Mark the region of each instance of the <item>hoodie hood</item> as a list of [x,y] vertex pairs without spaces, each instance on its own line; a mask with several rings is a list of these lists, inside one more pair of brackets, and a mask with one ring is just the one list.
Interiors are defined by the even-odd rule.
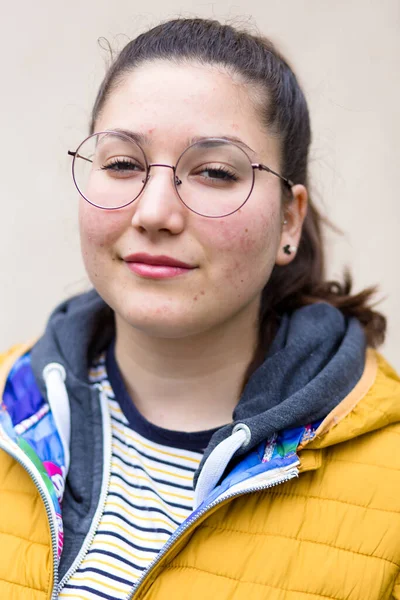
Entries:
[[208,455],[225,437],[229,436],[237,423],[245,424],[251,432],[251,441],[238,450],[237,455],[243,454],[278,431],[311,423],[325,418],[328,413],[348,395],[360,379],[364,370],[366,351],[366,340],[364,332],[358,320],[354,318],[346,319],[339,310],[325,303],[319,303],[300,308],[291,315],[283,315],[279,329],[262,365],[257,369],[248,382],[233,415],[233,423],[222,428],[214,434],[204,456],[205,461]]
[[96,292],[93,290],[87,293],[66,300],[57,307],[50,316],[44,334],[32,348],[32,366],[42,393],[46,392],[42,373],[47,365],[54,362],[63,365],[67,375],[67,387],[79,388],[83,384],[88,384],[88,372],[92,359],[105,349],[112,339],[115,331],[113,312],[104,302]]
[[[224,439],[229,436],[237,423],[244,423],[251,433],[246,446],[238,451],[238,455],[243,454],[276,432],[288,428],[303,425],[323,419],[340,402],[350,393],[360,379],[365,367],[366,341],[362,327],[356,318],[346,319],[340,311],[325,303],[318,303],[301,308],[290,315],[283,315],[279,329],[263,363],[250,378],[234,411],[232,423],[218,430],[213,436],[203,459]],[[93,290],[63,303],[51,314],[44,336],[32,348],[32,366],[42,394],[46,392],[43,373],[48,363],[57,363],[63,366],[67,375],[66,384],[68,390],[78,392],[88,384],[88,369],[93,358],[110,344],[115,334],[113,312]]]

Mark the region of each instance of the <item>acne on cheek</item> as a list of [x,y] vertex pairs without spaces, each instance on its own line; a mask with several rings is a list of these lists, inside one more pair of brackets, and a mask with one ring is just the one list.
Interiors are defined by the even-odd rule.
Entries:
[[234,222],[229,222],[229,217],[219,222],[211,235],[212,240],[212,244],[217,253],[221,253],[226,256],[226,260],[223,260],[222,273],[223,278],[236,288],[240,285],[247,279],[246,272],[248,269],[248,255],[253,254],[255,243],[248,227],[243,227],[235,218]]
[[205,292],[204,290],[200,290],[193,298],[193,301],[196,303],[200,296],[200,299],[205,296]]
[[257,243],[255,237],[250,234],[248,228],[245,228],[245,229],[241,236],[240,237],[240,249],[245,253],[253,253],[254,249],[257,247]]
[[252,280],[258,280],[264,271],[269,270],[269,264],[274,258],[271,253],[276,235],[276,229],[275,224],[280,220],[276,208],[270,206],[264,210],[260,209],[255,213],[245,217],[241,210],[236,214],[236,218],[229,222],[229,217],[225,220],[220,222],[215,232],[214,241],[216,247],[228,257],[223,269],[226,280],[237,292],[241,296],[244,286],[252,285]]
[[232,253],[236,253],[238,250],[242,253],[251,254],[258,250],[256,248],[265,246],[265,241],[260,234],[260,224],[254,220],[254,223],[244,225],[235,223],[231,225],[226,222],[222,222],[220,229],[215,239],[219,247],[224,251],[228,250]]

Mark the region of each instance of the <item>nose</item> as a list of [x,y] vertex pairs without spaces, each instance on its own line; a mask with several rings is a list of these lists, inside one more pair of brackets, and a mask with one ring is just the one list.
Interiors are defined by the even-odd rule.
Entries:
[[[158,163],[149,164],[149,168],[145,185],[139,197],[135,203],[135,211],[132,218],[132,225],[142,231],[146,231],[150,233],[165,231],[175,235],[181,232],[184,226],[186,210],[176,191],[173,180],[170,172],[165,171],[163,175],[157,171],[159,167],[168,169],[172,169],[172,175],[175,179],[175,168],[170,165]],[[175,183],[180,184],[179,179]]]

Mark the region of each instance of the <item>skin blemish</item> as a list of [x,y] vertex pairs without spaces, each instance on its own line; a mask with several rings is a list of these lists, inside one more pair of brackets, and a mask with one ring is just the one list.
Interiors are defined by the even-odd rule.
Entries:
[[154,128],[149,128],[148,130],[148,134],[154,133],[153,132],[155,128],[153,127]]
[[192,299],[195,301],[197,301],[198,297],[197,295]]
[[246,227],[245,232],[248,233],[248,229]]
[[205,295],[205,291],[202,290],[200,293],[201,295]]

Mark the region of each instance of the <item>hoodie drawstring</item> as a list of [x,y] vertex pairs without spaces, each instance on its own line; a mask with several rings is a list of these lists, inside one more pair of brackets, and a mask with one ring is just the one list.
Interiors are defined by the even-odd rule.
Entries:
[[234,454],[241,448],[249,445],[251,438],[251,431],[247,425],[240,423],[234,427],[231,435],[215,447],[206,460],[198,478],[194,498],[194,510],[200,505],[217,484]]
[[47,397],[54,420],[62,443],[64,454],[64,461],[66,472],[68,471],[70,460],[70,438],[71,422],[69,398],[65,384],[66,376],[65,368],[60,363],[50,363],[43,369],[43,377],[46,385]]

